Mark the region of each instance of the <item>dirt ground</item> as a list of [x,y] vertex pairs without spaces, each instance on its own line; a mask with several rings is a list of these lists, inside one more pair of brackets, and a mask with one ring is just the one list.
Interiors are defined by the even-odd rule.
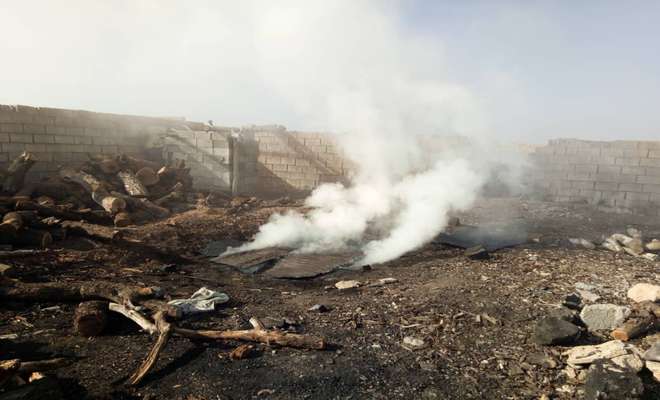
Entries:
[[[494,199],[481,201],[473,210],[460,216],[464,223],[523,220],[531,233],[541,238],[537,242],[495,252],[489,260],[469,260],[461,250],[433,243],[395,260],[366,271],[343,271],[312,280],[284,281],[246,275],[207,261],[199,252],[208,241],[226,238],[247,240],[271,214],[291,207],[258,204],[244,208],[196,208],[161,222],[124,229],[125,238],[142,243],[122,246],[77,237],[60,242],[43,254],[0,261],[16,267],[16,277],[25,282],[78,282],[94,280],[160,286],[173,298],[187,297],[203,285],[226,292],[232,300],[214,313],[186,321],[181,326],[216,329],[247,329],[249,317],[258,317],[268,326],[277,326],[325,338],[331,345],[329,350],[311,351],[258,345],[252,358],[234,361],[228,354],[239,342],[208,343],[173,337],[153,370],[139,387],[127,387],[123,381],[138,367],[154,340],[123,317],[113,317],[105,334],[91,339],[74,335],[71,323],[76,304],[56,303],[29,304],[6,302],[0,305],[0,335],[15,333],[19,339],[0,341],[0,358],[41,359],[56,356],[76,356],[75,363],[56,372],[67,398],[76,399],[398,399],[539,399],[543,394],[560,399],[576,398],[579,385],[563,375],[562,347],[541,347],[531,341],[535,322],[573,290],[577,281],[595,285],[604,302],[626,304],[626,290],[632,283],[660,281],[660,263],[606,251],[575,248],[565,240],[569,237],[600,238],[634,225],[648,237],[660,237],[660,222],[626,215],[604,214],[582,205],[560,205],[516,199]],[[383,286],[365,285],[357,289],[339,292],[333,283],[347,278],[369,283],[388,276],[397,281]],[[648,372],[643,373],[646,399],[660,399],[660,389]],[[402,342],[406,336],[422,339],[426,347],[413,350]],[[643,350],[660,336],[656,333],[634,341]],[[605,339],[586,334],[579,343],[598,343]],[[316,303],[326,305],[330,311],[322,313],[307,310]],[[554,362],[536,366],[541,355],[549,356]],[[113,228],[98,227],[99,232],[108,234]]]

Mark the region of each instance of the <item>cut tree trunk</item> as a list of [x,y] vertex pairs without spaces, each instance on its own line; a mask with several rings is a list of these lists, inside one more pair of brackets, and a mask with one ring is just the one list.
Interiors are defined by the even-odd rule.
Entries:
[[125,170],[118,173],[117,175],[122,182],[125,190],[130,196],[146,198],[149,194],[147,189],[137,177],[130,171]]
[[[152,217],[152,219],[158,219],[167,217],[170,215],[170,211],[163,207],[157,205],[153,203],[147,199],[137,199],[123,194],[118,192],[112,192],[111,194],[115,196],[124,200],[130,209],[137,211],[143,210],[149,213]],[[139,220],[137,217],[135,220]]]
[[617,340],[628,341],[636,338],[653,328],[656,322],[655,316],[651,315],[629,319],[620,326],[611,332],[611,337]]
[[109,194],[104,185],[94,176],[83,171],[79,171],[69,168],[64,168],[60,170],[60,176],[64,179],[78,184],[91,194],[92,199],[110,214],[114,214],[126,208],[126,204],[125,201]]
[[2,187],[3,191],[11,193],[15,193],[21,189],[25,180],[25,176],[28,171],[34,164],[36,160],[32,154],[27,152],[25,152],[12,161],[7,170]]
[[74,329],[77,334],[81,336],[88,337],[98,336],[105,328],[107,323],[108,306],[108,302],[100,301],[87,301],[79,304],[74,315]]
[[131,217],[131,215],[127,212],[123,211],[118,213],[117,213],[114,218],[114,225],[117,227],[125,227],[130,225],[133,223]]
[[26,229],[22,229],[17,232],[17,236],[13,243],[18,245],[27,246],[32,246],[41,248],[45,248],[52,244],[53,240],[52,236],[49,232],[44,230]]
[[93,223],[103,224],[107,224],[113,221],[106,215],[101,215],[92,211],[85,212],[81,211],[62,210],[55,207],[49,207],[37,204],[31,201],[20,200],[16,202],[15,209],[18,210],[36,210],[40,216],[47,217],[52,217],[63,220],[77,221],[86,220]]
[[159,177],[153,168],[148,167],[144,167],[137,171],[135,175],[138,180],[144,185],[148,187],[155,185],[159,182]]

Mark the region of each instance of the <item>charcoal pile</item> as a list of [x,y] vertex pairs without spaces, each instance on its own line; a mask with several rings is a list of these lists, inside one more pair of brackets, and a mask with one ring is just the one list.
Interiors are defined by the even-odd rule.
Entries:
[[12,161],[6,171],[1,171],[0,213],[3,217],[0,226],[0,245],[5,247],[14,246],[46,247],[54,240],[62,240],[67,236],[63,221],[83,221],[91,223],[121,227],[165,218],[186,202],[186,193],[192,189],[192,179],[184,161],[178,160],[168,165],[123,154],[111,156],[93,156],[79,168],[63,166],[57,175],[48,177],[36,184],[26,183],[25,176],[37,161],[32,154],[25,152]]

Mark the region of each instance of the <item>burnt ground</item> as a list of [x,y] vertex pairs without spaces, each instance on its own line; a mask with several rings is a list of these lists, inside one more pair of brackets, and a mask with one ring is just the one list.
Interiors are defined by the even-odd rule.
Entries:
[[[77,238],[58,243],[45,254],[0,261],[15,266],[18,278],[26,282],[106,281],[161,286],[174,298],[186,297],[203,285],[228,293],[232,301],[212,314],[186,321],[182,326],[215,329],[247,329],[249,317],[258,317],[268,325],[286,325],[301,333],[322,336],[332,345],[328,351],[309,351],[260,345],[252,358],[234,361],[228,354],[238,343],[198,343],[173,336],[154,369],[140,386],[131,389],[123,384],[148,352],[153,339],[122,317],[113,317],[106,332],[101,337],[85,338],[73,335],[72,320],[75,304],[55,303],[25,304],[6,302],[0,306],[0,335],[16,333],[19,338],[0,342],[0,358],[40,359],[61,355],[78,357],[76,363],[55,372],[68,398],[119,399],[420,399],[537,399],[544,394],[552,398],[576,398],[579,385],[562,374],[562,347],[541,347],[530,341],[536,321],[574,289],[576,281],[595,285],[604,302],[626,304],[625,289],[636,282],[659,282],[660,263],[605,251],[576,248],[565,242],[569,236],[596,239],[635,225],[649,237],[660,236],[660,222],[630,216],[605,214],[581,205],[564,206],[513,199],[486,200],[460,218],[468,224],[498,220],[523,220],[539,241],[493,253],[490,261],[467,260],[461,250],[432,243],[399,259],[364,271],[344,271],[313,280],[281,281],[245,275],[206,261],[198,252],[209,240],[249,238],[270,214],[288,208],[259,205],[240,209],[198,208],[157,223],[125,229],[126,238],[142,241],[140,245],[117,244]],[[368,286],[341,292],[333,288],[336,280],[353,279],[366,283],[389,276],[398,281],[384,286]],[[641,375],[646,385],[645,399],[660,398],[660,389],[647,372]],[[413,350],[402,343],[407,335],[425,340],[426,348]],[[643,350],[660,337],[658,333],[633,341]],[[535,365],[540,352],[552,358],[557,365]],[[324,304],[331,309],[324,313],[307,311],[313,304]],[[596,343],[605,339],[585,334],[579,343]],[[107,234],[112,228],[97,228]]]

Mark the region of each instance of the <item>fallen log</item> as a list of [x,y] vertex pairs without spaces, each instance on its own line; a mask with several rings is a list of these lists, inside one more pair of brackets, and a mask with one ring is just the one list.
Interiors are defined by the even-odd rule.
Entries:
[[93,300],[104,300],[133,307],[134,303],[146,298],[160,297],[161,293],[160,289],[156,287],[140,287],[114,284],[106,282],[72,283],[19,283],[12,286],[0,286],[0,299],[22,302],[79,302]]
[[25,180],[25,176],[28,171],[34,164],[36,160],[32,154],[24,151],[22,154],[12,161],[7,170],[4,178],[2,188],[4,192],[15,193],[21,189]]
[[18,230],[22,228],[24,224],[23,222],[23,218],[20,213],[16,212],[9,212],[3,216],[2,223],[3,224],[9,224],[13,226],[16,230]]
[[153,203],[147,199],[137,199],[123,194],[118,192],[111,192],[112,195],[122,199],[125,201],[129,208],[136,211],[139,210],[143,210],[147,212],[152,215],[154,219],[159,219],[167,217],[170,215],[170,211],[167,209]]
[[13,244],[24,246],[32,246],[40,248],[45,248],[49,246],[53,242],[53,238],[51,234],[47,231],[43,230],[29,229],[23,229],[18,232]]
[[131,171],[123,170],[125,171],[120,171],[117,175],[121,181],[123,185],[125,190],[130,196],[139,197],[148,197],[149,193],[146,187],[142,183]]
[[63,210],[55,207],[50,207],[38,204],[31,201],[21,200],[16,202],[15,209],[18,210],[35,210],[40,216],[47,217],[53,217],[58,219],[75,221],[86,220],[93,223],[102,224],[110,223],[112,220],[109,216],[104,213],[103,214],[99,214],[92,211],[82,212],[84,211]]
[[78,335],[86,337],[98,336],[105,328],[107,323],[108,302],[100,301],[87,301],[79,304],[74,315],[74,330]]
[[69,168],[64,168],[60,170],[60,176],[64,179],[78,184],[86,190],[91,196],[94,201],[110,214],[114,214],[126,208],[126,204],[125,201],[109,194],[105,187],[97,178],[90,174],[83,171],[79,171]]
[[182,183],[178,182],[171,188],[171,192],[153,201],[155,205],[162,206],[170,202],[179,201],[183,200],[184,196],[184,188]]

